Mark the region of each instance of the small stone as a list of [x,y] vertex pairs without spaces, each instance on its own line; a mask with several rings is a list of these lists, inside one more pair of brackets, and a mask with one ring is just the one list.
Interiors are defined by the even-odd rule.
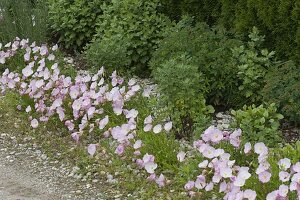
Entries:
[[80,190],[76,190],[75,193],[77,194],[81,194],[83,192]]

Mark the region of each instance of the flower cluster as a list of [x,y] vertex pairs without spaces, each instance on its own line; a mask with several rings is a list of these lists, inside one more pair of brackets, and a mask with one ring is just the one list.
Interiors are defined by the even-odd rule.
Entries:
[[[11,72],[7,68],[0,78],[0,87],[3,94],[8,89],[18,92],[21,95],[26,95],[33,100],[33,106],[28,105],[25,110],[30,115],[29,119],[32,128],[37,128],[40,122],[46,122],[52,117],[58,116],[59,120],[66,126],[75,142],[79,143],[81,136],[85,133],[89,133],[97,131],[103,134],[104,137],[112,137],[118,144],[114,152],[122,157],[126,148],[130,147],[134,149],[134,157],[141,156],[140,148],[142,147],[142,141],[138,139],[138,133],[137,120],[139,112],[135,109],[127,109],[126,104],[140,92],[141,87],[135,79],[131,79],[126,83],[123,78],[119,77],[115,70],[109,77],[109,81],[107,81],[103,67],[94,75],[87,74],[83,75],[77,75],[74,80],[70,77],[61,74],[55,56],[55,52],[58,48],[56,45],[49,49],[46,45],[40,47],[33,44],[29,45],[27,40],[21,40],[18,38],[12,43],[5,44],[6,51],[0,51],[0,57],[1,63],[5,64],[6,60],[11,58],[19,51],[24,52],[24,66],[20,73]],[[157,179],[154,172],[157,167],[153,155],[146,154],[140,159],[134,159],[137,164],[143,168],[150,174],[150,178],[156,181],[159,186],[163,186],[166,180],[162,174]],[[167,122],[164,126],[160,124],[155,125],[152,130],[152,123],[153,119],[150,114],[145,120],[144,132],[152,131],[157,134],[163,131],[163,126],[165,131],[169,132],[172,127],[172,122]],[[99,144],[88,144],[88,152],[92,157],[96,152]],[[119,125],[109,126],[110,118],[114,118],[119,117],[119,120],[113,124],[119,123]],[[143,97],[148,97],[151,93],[151,89],[147,88],[142,93]]]
[[[194,146],[204,159],[198,166],[201,172],[197,177],[196,180],[190,180],[186,183],[185,188],[189,192],[191,196],[195,196],[195,190],[204,190],[207,192],[214,190],[224,194],[222,199],[226,200],[250,199],[253,200],[257,198],[257,192],[249,188],[245,188],[247,180],[253,176],[259,180],[263,185],[269,182],[272,175],[270,164],[268,160],[269,151],[265,144],[260,142],[254,145],[254,152],[252,152],[252,147],[249,142],[242,146],[240,138],[241,134],[241,130],[236,130],[232,133],[219,131],[215,126],[210,126],[202,135],[202,140],[194,141]],[[300,167],[300,162],[291,165],[290,159],[285,158],[278,161],[278,166],[282,171],[279,172],[279,177],[281,182],[286,183],[290,181],[290,176],[292,178],[289,186],[283,184],[279,186],[278,190],[269,193],[266,198],[268,200],[287,199],[288,192],[296,190],[298,194],[300,198],[300,177],[299,173]],[[228,143],[234,147],[237,152],[244,153],[244,156],[257,155],[257,161],[258,167],[254,168],[254,166],[250,164],[247,166],[240,166],[236,164],[236,160],[231,159],[232,155],[226,152],[225,149],[220,148],[216,148],[216,146],[220,146],[221,143]],[[182,162],[185,154],[184,152],[179,152],[177,156],[179,161]],[[290,172],[286,171],[290,168]]]

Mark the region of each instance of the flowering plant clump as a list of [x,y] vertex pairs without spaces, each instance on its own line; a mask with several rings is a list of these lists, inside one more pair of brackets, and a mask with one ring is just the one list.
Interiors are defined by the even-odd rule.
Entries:
[[[20,95],[31,98],[31,103],[25,107],[25,111],[30,115],[29,120],[32,128],[37,128],[41,122],[46,122],[51,118],[57,117],[66,127],[70,132],[71,136],[77,144],[85,134],[94,132],[101,136],[106,137],[110,136],[117,141],[118,145],[115,150],[116,155],[123,155],[126,149],[134,149],[134,157],[142,156],[141,159],[134,159],[137,164],[151,175],[151,179],[155,180],[160,187],[167,181],[162,174],[156,179],[154,171],[158,166],[153,155],[148,154],[142,155],[139,149],[142,147],[142,142],[139,138],[137,122],[139,111],[129,106],[130,101],[139,96],[150,97],[151,91],[148,87],[141,93],[141,87],[135,79],[131,79],[127,82],[114,71],[109,77],[106,77],[105,71],[103,67],[94,75],[78,75],[73,79],[60,73],[60,70],[55,59],[55,53],[58,48],[56,45],[49,49],[46,45],[40,47],[33,44],[29,45],[27,40],[21,40],[17,38],[13,43],[9,43],[4,46],[6,49],[0,52],[0,59],[2,64],[16,55],[19,50],[25,52],[24,57],[24,66],[20,73],[12,72],[7,68],[0,78],[0,89],[3,94],[8,90],[17,91]],[[153,120],[150,115],[144,120],[145,124],[140,128],[146,132],[152,131],[155,135],[163,131],[168,132],[172,129],[172,123],[167,121],[164,125],[158,124],[152,126]],[[88,144],[88,153],[92,156],[97,152],[98,143]]]
[[[204,159],[198,165],[200,173],[195,180],[190,180],[186,183],[185,188],[191,196],[195,196],[197,191],[205,190],[207,192],[212,191],[216,193],[222,194],[223,199],[227,200],[232,199],[236,200],[239,199],[265,199],[269,200],[286,199],[297,196],[300,197],[299,183],[299,178],[300,162],[292,163],[289,158],[281,158],[277,163],[268,157],[274,156],[269,148],[264,143],[259,142],[254,145],[248,142],[242,145],[241,136],[242,131],[238,129],[231,133],[227,132],[223,132],[212,126],[203,133],[200,140],[194,142],[194,149],[195,147]],[[260,184],[264,190],[255,190]],[[178,155],[181,162],[182,151]]]
[[[181,149],[179,144],[172,140],[172,122],[164,119],[164,123],[159,123],[159,116],[144,108],[143,99],[150,98],[151,89],[147,88],[143,89],[135,79],[125,80],[114,71],[111,75],[107,76],[103,67],[94,75],[86,74],[78,75],[74,78],[61,73],[56,59],[57,45],[50,48],[45,45],[41,46],[29,45],[28,40],[21,40],[17,37],[14,42],[4,45],[4,51],[0,43],[0,62],[5,65],[8,60],[13,59],[19,52],[24,53],[20,71],[16,72],[6,69],[0,78],[0,89],[2,94],[11,91],[17,93],[27,100],[25,105],[18,105],[17,110],[23,110],[29,114],[30,126],[34,129],[38,129],[41,123],[54,119],[58,120],[70,132],[70,136],[76,144],[85,142],[86,135],[93,136],[87,146],[87,153],[92,157],[97,153],[100,146],[100,140],[110,138],[116,142],[115,153],[120,156],[128,155],[138,168],[147,173],[147,180],[154,182],[160,187],[166,186],[173,181],[177,182],[176,177],[185,173],[178,170],[181,165],[185,165],[188,159],[194,159],[201,158],[197,167],[197,177],[189,174],[184,181],[183,187],[193,197],[199,194],[207,198],[215,196],[228,200],[259,199],[275,200],[282,199],[295,199],[300,198],[300,163],[298,158],[283,157],[261,142],[253,143],[242,141],[242,131],[238,129],[232,132],[221,131],[212,126],[205,130],[200,139],[193,142],[193,151],[187,153]],[[165,172],[176,176],[173,180],[168,180]],[[197,152],[197,156],[191,156],[192,152]]]

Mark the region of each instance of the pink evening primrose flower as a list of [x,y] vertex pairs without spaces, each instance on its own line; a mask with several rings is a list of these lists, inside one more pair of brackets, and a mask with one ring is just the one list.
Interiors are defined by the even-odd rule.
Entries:
[[193,189],[194,185],[195,187],[195,182],[193,181],[188,181],[185,185],[185,187],[184,185],[185,190],[189,190]]
[[153,131],[156,135],[157,134],[161,132],[162,130],[162,126],[163,125],[159,124],[155,126],[154,125]]
[[167,122],[164,126],[165,131],[168,132],[172,129],[172,122]]
[[39,123],[38,124],[38,120],[37,119],[33,119],[32,118],[31,123],[32,128],[37,128]]
[[96,146],[97,148],[98,144],[90,144],[88,147],[88,152],[92,157],[94,155],[96,151]]
[[179,162],[183,162],[185,158],[186,154],[185,152],[181,151],[177,154],[177,158]]
[[271,177],[271,173],[267,172],[269,171],[265,171],[261,173],[257,176],[259,176],[259,180],[263,183],[265,183],[269,182]]
[[260,142],[258,143],[257,143],[254,145],[254,149],[255,153],[260,154],[258,155],[264,154],[268,154],[268,149],[264,143]]
[[279,166],[281,170],[285,171],[290,168],[291,164],[291,163],[290,159],[286,158],[279,160],[278,165]]
[[75,132],[71,134],[72,139],[76,141],[77,144],[79,141],[79,134],[76,132]]
[[157,183],[159,187],[162,187],[166,185],[166,180],[163,174],[162,174],[156,179],[156,183]]
[[244,153],[247,154],[251,151],[251,144],[252,143],[248,142],[244,145]]
[[289,181],[290,178],[290,174],[288,172],[284,171],[280,171],[279,173],[279,177],[280,181],[285,182]]

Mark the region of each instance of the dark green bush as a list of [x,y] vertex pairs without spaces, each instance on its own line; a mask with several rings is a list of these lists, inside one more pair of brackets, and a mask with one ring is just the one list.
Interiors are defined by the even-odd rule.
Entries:
[[[102,6],[103,14],[99,19],[97,25],[98,27],[94,42],[89,46],[86,52],[87,58],[94,64],[103,65],[96,62],[104,62],[103,58],[105,57],[106,51],[98,51],[99,54],[95,54],[91,52],[99,46],[103,46],[110,45],[106,49],[110,49],[114,52],[110,52],[111,56],[119,54],[119,47],[116,52],[111,46],[118,46],[122,45],[122,51],[126,49],[126,61],[128,57],[130,61],[129,65],[127,62],[123,63],[126,67],[136,70],[134,71],[144,73],[147,69],[147,65],[152,53],[156,48],[162,37],[162,32],[168,24],[168,18],[163,15],[157,13],[158,1],[134,0],[125,0],[121,1],[117,0],[113,0],[111,4],[106,4]],[[117,63],[107,63],[110,65],[122,63],[119,56],[115,57],[111,57],[110,60],[118,60]],[[125,46],[122,41],[127,41]],[[109,44],[110,41],[113,45]]]
[[269,104],[257,106],[254,105],[250,106],[244,106],[242,110],[233,111],[231,112],[235,119],[231,125],[234,128],[240,128],[243,132],[242,137],[248,142],[259,142],[257,141],[263,142],[267,144],[267,146],[273,147],[278,145],[278,142],[282,141],[281,137],[281,133],[279,130],[280,125],[279,120],[283,119],[283,115],[277,113],[277,109],[274,103],[273,104]]
[[160,68],[156,68],[153,73],[155,81],[158,83],[158,88],[161,95],[159,99],[163,108],[167,110],[176,128],[179,137],[186,137],[190,139],[198,124],[205,128],[206,123],[209,122],[209,116],[206,115],[215,111],[211,106],[207,106],[203,95],[207,88],[203,82],[204,80],[203,75],[198,72],[198,66],[191,64],[190,59],[184,55],[179,57],[173,58],[164,62]]
[[193,21],[189,18],[185,18],[179,22],[178,22],[176,26],[166,33],[166,37],[160,44],[158,49],[154,53],[150,63],[152,69],[160,68],[163,64],[167,60],[186,55],[190,58],[186,64],[189,65],[197,66],[198,73],[203,74],[202,79],[202,83],[198,83],[200,84],[209,86],[204,94],[203,93],[209,104],[220,105],[234,105],[238,98],[238,84],[236,76],[238,66],[232,65],[231,61],[232,53],[231,48],[237,47],[242,44],[240,41],[233,39],[225,33],[223,29],[219,28],[215,28],[211,29],[206,25],[202,23],[199,23],[193,26]]
[[86,43],[90,42],[96,32],[96,20],[102,13],[101,5],[105,2],[109,2],[109,0],[53,0],[49,0],[49,17],[54,34],[58,37],[60,42],[68,49],[77,50],[81,50],[86,44]]
[[295,123],[299,125],[300,117],[300,70],[299,66],[297,66],[292,62],[288,62],[275,68],[271,70],[267,73],[266,80],[266,84],[263,90],[263,96],[265,101],[277,103],[275,104],[279,106],[280,111],[283,113],[286,118]]
[[13,1],[9,0],[0,0],[0,43],[7,43],[15,39],[15,37],[24,38],[28,38],[32,41],[36,41],[39,45],[40,44],[47,41],[46,37],[48,32],[47,26],[47,22],[48,12],[46,3],[43,1],[17,0]]

